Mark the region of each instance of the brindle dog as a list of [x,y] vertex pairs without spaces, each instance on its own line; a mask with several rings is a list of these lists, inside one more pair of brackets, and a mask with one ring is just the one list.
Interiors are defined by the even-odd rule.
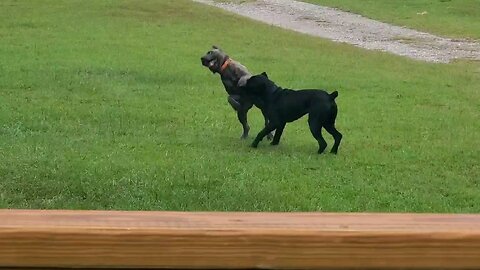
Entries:
[[[261,100],[253,98],[251,95],[247,95],[242,91],[240,87],[245,85],[246,81],[252,76],[246,67],[231,58],[217,46],[212,46],[212,50],[208,51],[201,59],[202,65],[208,68],[213,73],[219,73],[222,82],[228,95],[228,102],[237,113],[238,119],[242,125],[243,131],[241,138],[243,139],[247,138],[250,128],[247,119],[247,112],[254,105],[261,110],[265,120],[265,126],[269,123],[265,113],[263,104]],[[273,136],[270,132],[266,137],[270,140]]]

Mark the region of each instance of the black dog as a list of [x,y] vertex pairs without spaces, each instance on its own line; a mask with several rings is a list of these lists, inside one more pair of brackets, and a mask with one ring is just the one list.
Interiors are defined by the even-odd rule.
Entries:
[[271,144],[277,145],[287,122],[292,122],[300,118],[305,114],[309,114],[308,124],[313,135],[318,142],[319,146],[318,154],[323,153],[327,145],[321,133],[322,127],[326,129],[334,138],[335,142],[330,153],[337,153],[340,142],[342,138],[342,134],[335,128],[335,122],[337,114],[337,106],[334,99],[338,96],[337,90],[330,94],[325,91],[312,89],[295,91],[287,89],[283,89],[270,80],[265,72],[261,74],[253,76],[247,80],[246,84],[243,88],[247,93],[260,99],[265,103],[265,109],[269,122],[265,128],[260,132],[252,143],[252,147],[256,148],[261,140],[271,131],[276,130],[275,135]]

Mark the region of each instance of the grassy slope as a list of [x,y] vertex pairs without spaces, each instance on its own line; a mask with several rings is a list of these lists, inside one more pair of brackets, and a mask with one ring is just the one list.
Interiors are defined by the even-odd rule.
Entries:
[[[318,210],[327,211],[381,211],[480,212],[479,168],[480,64],[460,63],[445,65],[423,63],[379,52],[371,52],[270,27],[185,1],[89,1],[53,0],[37,2],[8,0],[0,2],[0,169],[0,207],[33,208],[211,210],[292,211]],[[345,137],[339,155],[316,155],[316,143],[311,136],[304,119],[287,126],[281,145],[275,149],[264,143],[256,151],[247,147],[251,140],[239,141],[241,130],[218,78],[200,66],[199,58],[212,43],[218,43],[254,72],[268,71],[271,78],[286,87],[322,87],[340,91],[338,127]],[[263,120],[258,110],[251,110],[252,136],[260,129]]]
[[480,39],[480,1],[476,0],[344,0],[340,1],[334,0],[306,0],[304,1],[338,8],[360,14],[375,19],[399,25],[447,36],[458,37],[468,37],[476,39]]

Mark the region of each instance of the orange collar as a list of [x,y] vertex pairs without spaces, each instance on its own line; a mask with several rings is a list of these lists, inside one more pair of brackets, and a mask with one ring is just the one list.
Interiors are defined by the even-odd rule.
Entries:
[[231,62],[232,61],[229,57],[223,64],[220,69],[220,72],[223,72],[228,66]]

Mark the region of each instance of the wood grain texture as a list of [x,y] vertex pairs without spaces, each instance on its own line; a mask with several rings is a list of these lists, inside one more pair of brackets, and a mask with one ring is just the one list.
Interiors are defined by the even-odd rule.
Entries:
[[357,268],[472,268],[480,268],[480,215],[382,214],[273,213],[132,212],[103,211],[0,210],[0,267],[41,267],[130,268],[231,269],[260,268],[282,269]]

